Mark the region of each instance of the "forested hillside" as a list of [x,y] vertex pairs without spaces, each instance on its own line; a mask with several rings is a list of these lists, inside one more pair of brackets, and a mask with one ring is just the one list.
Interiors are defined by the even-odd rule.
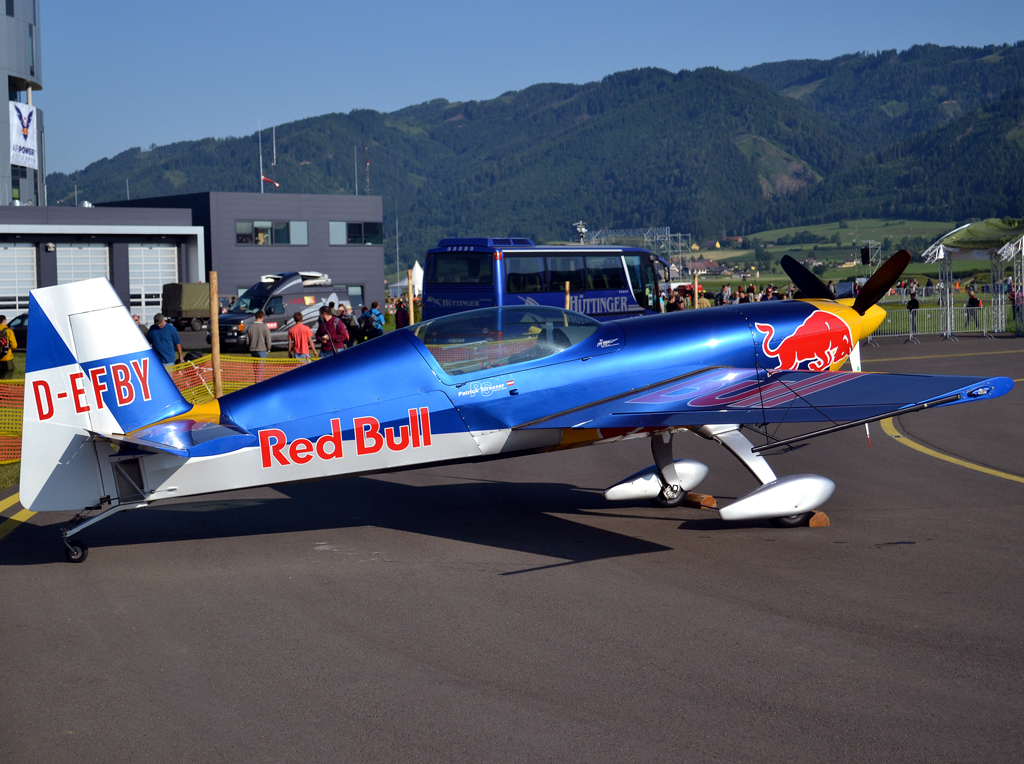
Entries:
[[934,129],[954,119],[995,101],[1003,93],[1024,83],[1024,41],[1012,45],[979,48],[918,45],[900,53],[894,50],[868,54],[845,55],[828,61],[806,60],[769,63],[741,70],[740,74],[765,84],[774,90],[798,100],[810,109],[841,125],[854,128],[873,150],[881,149],[914,134]]
[[844,219],[894,216],[935,220],[961,220],[1003,215],[1019,215],[1024,209],[1024,85],[1002,95],[996,102],[965,115],[940,128],[914,136],[872,155],[857,167],[833,175],[811,189],[805,189],[776,204],[753,224],[767,228]]
[[[942,220],[1023,214],[1024,124],[1023,116],[1024,44],[979,49],[918,46],[900,54],[850,55],[827,61],[796,61],[766,64],[736,73],[710,69],[672,73],[657,68],[622,72],[585,85],[542,84],[485,101],[453,103],[440,99],[386,114],[364,110],[314,117],[277,127],[277,166],[270,168],[269,131],[264,131],[264,169],[281,183],[281,192],[353,193],[355,148],[360,193],[364,193],[364,146],[371,160],[371,193],[384,196],[385,232],[392,235],[396,208],[400,217],[403,260],[407,262],[445,235],[524,235],[543,241],[569,238],[573,221],[583,218],[591,228],[666,225],[704,238],[831,219],[884,215]],[[72,203],[76,184],[80,198],[98,202],[124,199],[127,178],[134,198],[209,190],[258,191],[258,140],[254,135],[238,138],[209,138],[142,150],[135,148],[74,173],[48,176],[49,203]]]

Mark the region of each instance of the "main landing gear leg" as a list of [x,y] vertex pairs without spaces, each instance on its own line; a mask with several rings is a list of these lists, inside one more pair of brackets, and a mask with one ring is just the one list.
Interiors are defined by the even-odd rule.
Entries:
[[686,496],[686,491],[682,489],[676,470],[673,454],[673,433],[666,431],[654,434],[651,438],[652,452],[662,485],[661,491],[656,498],[651,499],[651,503],[660,507],[675,507],[682,503]]
[[700,427],[697,431],[701,436],[715,441],[724,446],[737,457],[762,485],[776,480],[776,476],[766,460],[759,454],[752,451],[753,445],[742,432],[739,425],[707,425]]
[[[752,451],[753,445],[740,429],[740,425],[707,425],[698,429],[697,433],[704,437],[715,441],[726,447],[758,480],[764,486],[793,480],[787,477],[780,482],[764,457]],[[795,515],[767,517],[771,523],[777,527],[795,527],[806,524],[814,513],[810,512],[802,512]],[[811,502],[815,508],[825,501],[832,493],[831,482],[816,476],[804,476],[799,479],[812,482],[821,496],[820,501]],[[818,482],[829,485],[819,487]],[[726,512],[720,512],[726,520]],[[745,519],[738,517],[734,519]]]

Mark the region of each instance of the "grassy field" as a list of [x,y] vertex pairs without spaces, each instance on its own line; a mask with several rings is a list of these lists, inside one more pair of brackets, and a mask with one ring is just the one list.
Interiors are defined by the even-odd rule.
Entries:
[[[750,234],[747,238],[760,240],[767,243],[776,241],[779,237],[790,236],[805,231],[829,239],[837,233],[842,237],[844,247],[848,242],[870,240],[881,242],[887,237],[897,242],[905,236],[913,237],[923,237],[931,243],[941,236],[957,227],[956,223],[948,222],[877,219],[864,219],[860,220],[846,221],[847,228],[841,228],[840,222],[835,222],[817,225],[778,229]],[[811,249],[814,245],[793,245]]]

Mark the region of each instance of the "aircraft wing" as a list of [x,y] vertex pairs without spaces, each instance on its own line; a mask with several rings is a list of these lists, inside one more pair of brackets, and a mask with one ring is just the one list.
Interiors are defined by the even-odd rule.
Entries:
[[951,376],[835,372],[773,371],[725,367],[712,367],[574,407],[517,425],[516,429],[553,428],[629,428],[796,422],[841,422],[882,415],[954,395],[961,397],[943,405],[1002,396],[1014,386],[1012,380],[1002,377],[986,378]]

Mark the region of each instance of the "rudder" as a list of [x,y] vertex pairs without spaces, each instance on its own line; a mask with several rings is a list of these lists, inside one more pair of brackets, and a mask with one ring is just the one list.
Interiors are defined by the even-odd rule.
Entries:
[[135,429],[187,411],[192,407],[185,401],[109,282],[101,278],[33,290],[30,295],[22,441],[21,504],[36,511],[77,509],[98,504],[101,498],[113,493],[108,470],[103,468],[112,453],[109,443],[96,440],[92,434],[126,434]]

